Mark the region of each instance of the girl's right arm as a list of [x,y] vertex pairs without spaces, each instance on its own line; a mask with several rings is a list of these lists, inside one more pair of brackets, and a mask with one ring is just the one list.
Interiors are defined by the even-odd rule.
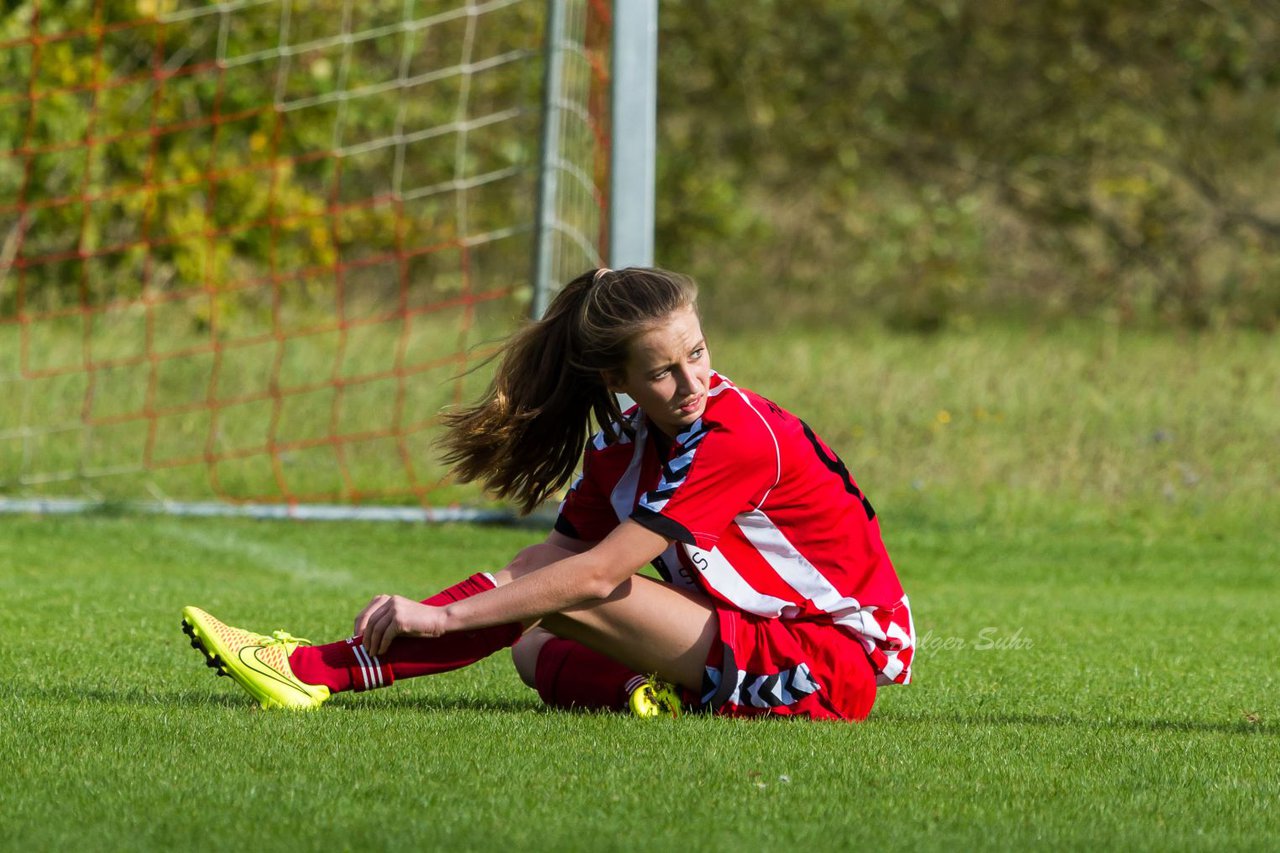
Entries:
[[[526,573],[494,589],[444,607],[443,631],[467,630],[513,621],[527,621],[564,610],[585,601],[607,598],[617,587],[666,550],[670,543],[665,537],[632,521],[626,521],[614,529],[605,539],[584,551],[568,554],[538,570]],[[553,533],[548,539],[549,545],[559,534]],[[578,541],[561,537],[571,544]]]
[[[546,542],[523,551],[509,567],[516,576],[492,589],[439,608],[401,596],[377,596],[356,618],[355,633],[364,635],[366,648],[374,654],[383,654],[396,635],[436,637],[448,632],[474,629],[512,622],[530,622],[552,613],[556,613],[586,601],[607,598],[615,589],[670,546],[668,539],[630,520],[614,529],[604,540],[580,551],[570,550],[589,545],[553,532]],[[517,564],[524,558],[535,571],[518,571]],[[534,557],[534,549],[554,549]]]

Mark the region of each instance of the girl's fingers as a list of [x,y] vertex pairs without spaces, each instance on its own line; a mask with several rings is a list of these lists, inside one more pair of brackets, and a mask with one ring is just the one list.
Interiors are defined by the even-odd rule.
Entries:
[[354,620],[353,636],[360,636],[365,635],[369,621],[373,614],[383,603],[387,601],[390,597],[386,595],[377,595],[364,607]]
[[443,633],[441,619],[437,608],[424,608],[418,602],[398,596],[378,595],[371,601],[355,620],[354,634],[361,637],[366,650],[375,655],[385,654],[396,637],[404,635],[436,637]]
[[371,619],[371,629],[374,635],[372,640],[366,637],[365,645],[374,655],[381,655],[387,652],[393,640],[403,632],[398,613],[396,597],[392,596],[386,599]]
[[385,607],[374,616],[371,622],[371,636],[366,635],[365,646],[372,655],[382,655],[385,651],[388,643],[387,635],[390,628],[391,618],[387,612],[389,608]]
[[380,655],[384,653],[391,639],[388,635],[392,633],[394,622],[394,610],[391,602],[387,601],[375,613],[370,620],[369,633],[365,637],[364,645],[371,654]]

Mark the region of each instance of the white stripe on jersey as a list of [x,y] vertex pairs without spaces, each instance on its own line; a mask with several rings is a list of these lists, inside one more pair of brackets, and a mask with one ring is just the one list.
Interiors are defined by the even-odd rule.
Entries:
[[891,622],[888,627],[889,638],[900,642],[903,647],[899,650],[885,650],[887,661],[877,677],[879,686],[893,684],[907,666],[900,655],[911,658],[915,644],[915,630],[907,596],[904,595],[899,604],[899,610],[907,616],[907,623],[905,629],[896,622]]
[[738,515],[735,522],[747,540],[785,583],[823,612],[830,614],[836,623],[844,625],[863,635],[877,639],[886,639],[884,632],[874,618],[871,611],[876,608],[865,608],[854,598],[842,595],[818,569],[800,553],[765,513],[757,509]]
[[660,562],[666,569],[671,585],[692,589],[698,589],[698,584],[692,572],[687,569],[682,561],[683,553],[683,544],[678,542],[673,542],[664,552],[655,559],[654,563]]
[[774,445],[776,470],[774,485],[763,494],[756,506],[763,506],[772,490],[781,482],[782,471],[780,447],[777,437],[767,419],[756,409],[747,395],[726,379],[721,387],[735,391],[749,410],[753,412],[761,421],[770,435]]
[[895,655],[889,655],[882,671],[877,676],[877,686],[885,686],[892,684],[904,668],[904,662]]
[[897,623],[890,623],[887,630],[888,638],[897,640],[902,643],[904,648],[913,645],[910,635],[905,631]]
[[637,426],[633,453],[628,467],[610,494],[610,503],[620,523],[623,523],[629,519],[634,509],[638,485],[647,441],[647,428],[642,420]]
[[741,610],[770,618],[792,618],[799,612],[799,608],[787,601],[757,591],[746,582],[718,549],[705,551],[694,546],[684,545],[693,563],[700,572],[707,585]]

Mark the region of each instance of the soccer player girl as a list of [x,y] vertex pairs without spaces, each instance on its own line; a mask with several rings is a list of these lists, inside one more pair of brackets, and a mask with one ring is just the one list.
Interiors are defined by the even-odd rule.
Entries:
[[[857,721],[869,715],[878,686],[909,681],[914,635],[908,602],[882,541],[876,514],[835,452],[801,419],[713,370],[691,279],[659,269],[588,271],[563,287],[542,319],[529,324],[506,342],[488,392],[475,404],[446,414],[445,458],[463,481],[478,481],[528,512],[572,483],[546,540],[522,550],[500,571],[476,574],[423,601],[392,594],[377,595],[357,614],[351,639],[316,647],[280,631],[268,637],[228,626],[195,607],[183,609],[183,627],[213,667],[231,676],[266,707],[315,708],[335,692],[386,687],[395,680],[458,668],[510,646],[519,676],[551,706],[628,709],[645,716],[696,708],[731,715],[789,715]],[[636,404],[621,412],[617,394],[627,394]],[[639,573],[651,564],[662,580]],[[588,438],[592,415],[601,429]]]

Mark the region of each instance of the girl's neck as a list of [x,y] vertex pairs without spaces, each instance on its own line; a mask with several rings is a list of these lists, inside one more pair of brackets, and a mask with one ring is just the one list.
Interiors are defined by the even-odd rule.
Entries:
[[649,437],[653,441],[655,449],[658,453],[659,457],[664,459],[670,452],[674,443],[674,439],[662,430],[651,420],[646,418]]

